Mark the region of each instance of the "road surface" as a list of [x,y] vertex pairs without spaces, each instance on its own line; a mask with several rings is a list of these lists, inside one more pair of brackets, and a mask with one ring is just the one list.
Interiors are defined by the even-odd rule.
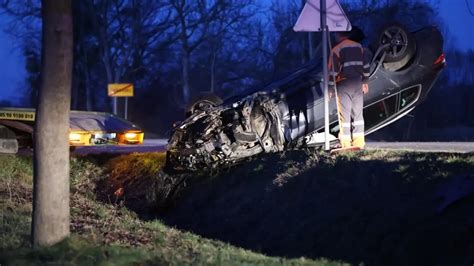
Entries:
[[166,151],[167,139],[145,139],[143,144],[139,145],[105,145],[83,146],[78,146],[74,148],[72,153],[77,155],[96,154],[106,153],[119,154],[124,154],[136,152],[142,153],[147,152],[162,152]]
[[[404,151],[427,152],[440,152],[463,153],[474,153],[474,142],[367,142],[366,149],[369,150],[376,150],[380,149],[385,150]],[[101,145],[76,147],[73,153],[80,155],[93,154],[108,153],[121,154],[137,152],[162,152],[166,151],[167,139],[146,139],[142,145]]]
[[386,150],[406,151],[425,152],[439,152],[462,153],[474,153],[474,142],[367,142],[366,147],[369,150],[381,149]]

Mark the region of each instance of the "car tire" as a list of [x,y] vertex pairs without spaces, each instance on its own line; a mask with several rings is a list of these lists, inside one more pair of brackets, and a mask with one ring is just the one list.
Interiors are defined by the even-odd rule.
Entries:
[[384,68],[391,71],[396,71],[406,66],[411,60],[415,54],[416,50],[416,42],[413,35],[406,28],[406,27],[398,23],[390,23],[385,26],[381,29],[377,39],[376,47],[378,47],[386,44],[390,44],[386,51],[386,55],[384,59]]
[[185,113],[186,118],[189,117],[197,111],[205,111],[213,107],[223,104],[223,100],[218,96],[214,94],[206,94],[200,96],[193,100],[188,104],[186,108]]

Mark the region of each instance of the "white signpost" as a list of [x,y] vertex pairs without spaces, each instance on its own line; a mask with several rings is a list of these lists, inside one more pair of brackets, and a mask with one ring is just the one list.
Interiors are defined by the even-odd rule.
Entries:
[[350,31],[352,27],[342,8],[337,0],[307,0],[305,5],[293,29],[298,32],[322,32],[322,49],[323,55],[322,59],[323,71],[324,110],[325,124],[325,149],[327,152],[330,148],[329,141],[329,106],[328,83],[328,66],[327,62],[328,58],[328,33],[331,31]]

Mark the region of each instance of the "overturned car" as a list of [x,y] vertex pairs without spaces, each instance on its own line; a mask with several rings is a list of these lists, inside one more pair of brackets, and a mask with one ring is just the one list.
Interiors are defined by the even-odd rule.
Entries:
[[[188,118],[176,127],[168,143],[167,167],[177,170],[194,170],[235,163],[245,158],[264,152],[276,152],[288,149],[324,145],[324,100],[321,85],[321,58],[316,58],[288,76],[272,83],[262,89],[251,93],[238,99],[234,98],[223,101],[214,96],[201,98],[190,106]],[[410,32],[398,24],[392,24],[383,28],[371,51],[373,55],[369,83],[370,91],[364,98],[364,116],[366,128],[365,134],[369,134],[393,122],[407,114],[425,99],[445,64],[443,49],[443,39],[439,31],[434,27],[427,27]],[[336,143],[339,129],[336,103],[334,98],[329,102],[331,143]]]

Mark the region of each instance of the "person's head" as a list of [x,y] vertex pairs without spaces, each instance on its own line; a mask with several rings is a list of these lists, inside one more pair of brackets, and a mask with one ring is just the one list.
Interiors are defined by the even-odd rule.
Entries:
[[356,42],[362,42],[365,38],[365,36],[363,32],[360,28],[356,26],[352,26],[352,27],[351,31],[347,31],[335,32],[334,37],[336,43],[338,43],[346,39],[349,39]]
[[334,36],[336,43],[342,42],[344,40],[349,38],[350,34],[350,32],[346,31],[338,31],[340,32],[336,32],[335,31]]

